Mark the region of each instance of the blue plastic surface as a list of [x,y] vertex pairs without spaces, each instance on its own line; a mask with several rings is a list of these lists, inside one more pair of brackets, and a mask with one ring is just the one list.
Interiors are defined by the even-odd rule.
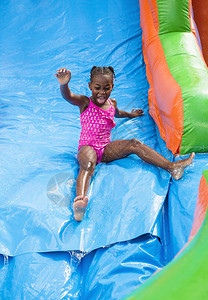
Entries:
[[184,247],[188,240],[192,227],[194,214],[198,192],[200,180],[204,169],[208,168],[208,154],[196,154],[194,161],[187,171],[188,176],[184,176],[180,181],[173,181],[170,186],[168,198],[169,207],[168,211],[170,228],[170,247],[172,251],[172,255],[174,256]]
[[[112,95],[117,100],[119,108],[129,111],[133,108],[142,108],[145,112],[145,116],[135,119],[116,119],[116,126],[112,132],[112,140],[137,138],[156,150],[172,161],[172,156],[159,136],[154,123],[148,113],[148,86],[142,52],[142,35],[139,16],[139,1],[115,0],[90,2],[85,0],[55,1],[6,1],[0,1],[1,30],[0,35],[0,69],[1,81],[0,110],[1,114],[0,129],[0,178],[1,182],[0,201],[0,282],[0,295],[7,299],[90,299],[120,299],[125,296],[171,258],[187,239],[192,222],[196,199],[197,183],[201,176],[201,169],[207,168],[207,156],[197,156],[193,166],[187,169],[181,182],[172,182],[167,172],[145,163],[133,155],[127,158],[107,164],[98,165],[89,190],[90,203],[82,223],[75,222],[72,215],[72,205],[75,194],[75,186],[78,169],[76,157],[80,128],[78,109],[65,102],[61,97],[58,83],[54,75],[59,67],[68,67],[72,73],[71,88],[73,92],[90,96],[88,87],[89,73],[93,65],[113,65],[117,77]],[[188,212],[179,208],[181,204],[189,207]],[[186,226],[182,234],[176,233]],[[162,205],[169,196],[169,201]]]
[[142,39],[139,16],[139,4],[135,0],[135,5],[129,6],[127,1],[110,1],[100,8],[100,1],[95,1],[92,7],[88,7],[86,1],[56,2],[34,3],[26,0],[21,5],[15,2],[15,6],[5,2],[1,15],[10,14],[11,24],[2,31],[9,33],[1,35],[1,45],[5,45],[1,59],[2,85],[3,91],[1,105],[2,118],[1,129],[1,201],[0,253],[7,255],[14,255],[32,252],[63,251],[72,250],[90,251],[117,242],[129,240],[146,233],[154,233],[155,223],[167,193],[170,177],[168,173],[145,163],[135,156],[107,164],[98,165],[89,191],[90,203],[83,221],[79,224],[73,219],[72,210],[78,167],[76,156],[80,131],[79,110],[61,98],[58,82],[54,75],[58,67],[67,66],[72,71],[71,89],[76,93],[91,95],[88,87],[89,71],[93,65],[114,65],[117,78],[112,96],[118,101],[118,107],[129,111],[133,108],[144,108],[145,116],[135,119],[116,119],[117,126],[112,133],[112,140],[119,139],[137,138],[163,154],[171,157],[166,149],[158,144],[154,123],[148,114],[147,92],[148,86],[142,52]]
[[[77,251],[46,253],[31,253],[16,256],[8,259],[1,270],[1,297],[4,299],[93,299],[119,299],[131,292],[134,288],[152,275],[152,273],[162,267],[162,247],[157,237],[146,235],[131,241],[121,243],[117,243],[109,247],[96,250],[88,254],[84,254]],[[3,263],[3,259],[0,263]]]

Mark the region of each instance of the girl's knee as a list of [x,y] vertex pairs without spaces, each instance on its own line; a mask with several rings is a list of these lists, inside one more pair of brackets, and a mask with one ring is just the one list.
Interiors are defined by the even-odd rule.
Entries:
[[79,153],[78,159],[81,170],[82,169],[89,172],[94,173],[95,168],[97,160],[97,156],[95,150],[93,148],[89,147],[85,149],[87,151],[82,151],[82,153]]
[[83,164],[83,161],[80,165],[80,171],[83,172],[83,171],[89,173],[91,177],[92,176],[93,176],[95,169],[96,163],[93,159],[92,162],[90,159],[89,161],[85,161]]
[[96,164],[96,161],[92,160],[88,161],[88,162],[85,166],[85,170],[88,171],[94,172]]
[[142,142],[135,138],[133,139],[131,139],[130,142],[130,148],[132,153],[136,153],[139,151],[137,150],[141,150],[143,149],[143,145],[144,145]]
[[142,142],[135,138],[134,138],[130,140],[132,146],[137,147],[143,144]]

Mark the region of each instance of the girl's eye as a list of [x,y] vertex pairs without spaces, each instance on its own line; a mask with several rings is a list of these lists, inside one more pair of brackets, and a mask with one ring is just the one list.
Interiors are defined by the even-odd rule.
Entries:
[[104,90],[107,91],[111,88],[108,87],[105,87]]
[[99,87],[95,87],[95,90],[99,90],[101,88]]

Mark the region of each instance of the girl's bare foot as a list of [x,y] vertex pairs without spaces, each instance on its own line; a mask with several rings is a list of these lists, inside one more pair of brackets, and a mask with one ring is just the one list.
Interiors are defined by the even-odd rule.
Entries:
[[88,204],[88,200],[89,200],[87,196],[77,196],[74,200],[73,209],[74,213],[74,217],[76,221],[82,221],[84,215]]
[[175,180],[179,180],[183,175],[184,171],[184,169],[188,166],[193,162],[193,158],[195,157],[195,153],[194,152],[190,154],[190,156],[186,159],[180,160],[173,163],[172,164],[171,169],[170,167],[170,172],[172,176]]

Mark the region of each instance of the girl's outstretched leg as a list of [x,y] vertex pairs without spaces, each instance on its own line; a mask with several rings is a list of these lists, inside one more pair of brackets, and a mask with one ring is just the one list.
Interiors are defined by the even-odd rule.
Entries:
[[88,203],[89,198],[88,200],[87,194],[90,183],[91,177],[93,176],[97,160],[97,156],[95,151],[92,147],[88,146],[85,146],[81,147],[78,153],[78,159],[80,167],[80,169],[76,184],[76,192],[77,196],[74,200],[73,208],[74,214],[74,216],[77,221],[81,221],[82,220],[86,210]]
[[186,159],[174,162],[169,161],[157,152],[143,143],[136,139],[131,139],[129,140],[117,140],[112,142],[107,145],[103,153],[102,162],[109,162],[126,157],[131,154],[135,154],[139,157],[146,162],[159,167],[167,171],[171,174],[173,178],[177,180],[181,178],[184,172],[184,169],[192,163],[195,154],[193,153]]

